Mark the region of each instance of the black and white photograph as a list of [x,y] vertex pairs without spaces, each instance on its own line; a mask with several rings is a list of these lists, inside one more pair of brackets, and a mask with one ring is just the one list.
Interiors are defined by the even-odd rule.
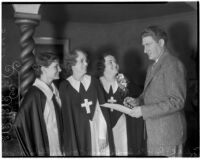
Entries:
[[107,1],[70,1],[55,2],[51,1],[22,2],[4,1],[1,4],[2,15],[1,20],[1,89],[1,101],[2,157],[112,157],[199,157],[199,1],[193,1]]

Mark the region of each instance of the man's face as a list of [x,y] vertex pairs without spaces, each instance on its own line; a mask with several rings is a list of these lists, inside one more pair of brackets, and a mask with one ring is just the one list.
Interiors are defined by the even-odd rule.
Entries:
[[142,40],[142,44],[144,47],[144,54],[145,52],[148,56],[150,60],[154,60],[154,61],[159,57],[161,53],[162,47],[160,43],[155,41],[151,36],[145,36],[147,37],[143,37]]
[[72,67],[73,75],[74,73],[79,75],[81,76],[84,75],[87,71],[87,65],[88,67],[87,59],[84,53],[83,53],[79,51],[77,54],[78,54],[78,57],[76,59],[76,64],[73,66]]
[[104,72],[108,72],[108,73],[116,75],[118,72],[118,66],[116,62],[116,60],[113,56],[109,55],[105,57],[105,68]]
[[48,67],[44,67],[44,71],[46,72],[42,72],[46,74],[47,78],[52,80],[59,79],[59,74],[61,71],[61,70],[58,60],[56,60],[52,62]]

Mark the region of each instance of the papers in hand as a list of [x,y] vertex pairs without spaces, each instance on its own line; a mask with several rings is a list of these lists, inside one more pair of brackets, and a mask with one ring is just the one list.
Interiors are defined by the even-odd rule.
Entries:
[[100,106],[108,108],[110,108],[121,112],[126,114],[130,114],[131,108],[129,108],[125,106],[118,104],[108,103],[106,103]]

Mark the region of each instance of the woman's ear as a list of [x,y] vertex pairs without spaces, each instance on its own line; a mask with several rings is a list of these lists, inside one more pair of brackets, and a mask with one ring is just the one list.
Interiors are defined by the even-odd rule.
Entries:
[[46,70],[44,66],[41,66],[41,73],[44,74]]
[[165,43],[164,39],[160,39],[159,41],[159,45],[162,47],[164,47]]

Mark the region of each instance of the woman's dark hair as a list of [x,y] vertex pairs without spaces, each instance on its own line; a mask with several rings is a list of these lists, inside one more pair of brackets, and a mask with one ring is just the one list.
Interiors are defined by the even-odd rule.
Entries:
[[150,26],[145,29],[141,34],[142,37],[151,36],[154,40],[158,42],[160,39],[164,39],[165,43],[166,46],[168,39],[167,33],[162,29],[158,26],[154,25],[156,26]]
[[34,68],[36,77],[40,77],[41,73],[42,75],[41,66],[47,67],[51,65],[51,63],[57,60],[59,61],[59,59],[58,55],[54,52],[46,51],[42,51],[44,52],[37,52],[35,55],[35,65],[32,67]]
[[84,51],[80,49],[75,49],[69,53],[65,55],[64,60],[64,64],[63,66],[65,70],[65,77],[70,76],[68,75],[72,75],[72,65],[73,67],[76,63],[77,62],[76,59],[78,56],[78,52],[79,52],[83,53],[87,58],[87,53]]
[[110,53],[111,52],[107,52],[103,54],[99,57],[99,58],[97,62],[97,76],[99,77],[103,76],[103,75],[105,68],[105,57],[109,56],[113,56],[115,58],[116,62],[116,64],[117,62],[118,64],[117,59],[114,54]]

